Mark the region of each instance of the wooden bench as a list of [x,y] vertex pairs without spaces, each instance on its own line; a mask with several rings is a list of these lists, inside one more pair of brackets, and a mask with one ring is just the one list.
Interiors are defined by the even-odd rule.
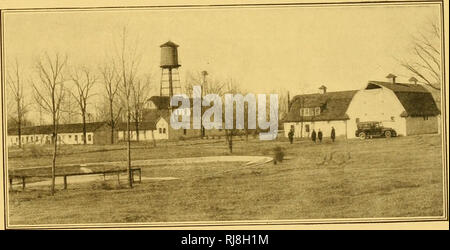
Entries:
[[[117,174],[117,178],[119,185],[120,183],[120,174],[126,172],[128,172],[128,169],[116,169],[114,170],[97,171],[82,173],[72,173],[56,174],[55,177],[63,177],[64,185],[64,189],[67,189],[67,177],[72,176],[95,175],[99,175],[103,174],[105,180],[107,174]],[[13,179],[21,179],[22,187],[22,189],[25,189],[26,185],[26,178],[37,177],[50,178],[53,176],[49,175],[23,175],[12,174],[8,175],[9,178],[10,188],[12,191],[13,183]],[[132,168],[131,171],[132,178],[132,182],[135,182],[134,179],[135,172],[138,172],[139,180],[136,182],[141,183],[142,179],[142,174],[141,168]]]

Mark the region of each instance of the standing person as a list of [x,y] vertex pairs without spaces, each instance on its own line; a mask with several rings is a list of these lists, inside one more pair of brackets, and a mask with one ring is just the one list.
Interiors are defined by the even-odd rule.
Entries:
[[316,142],[316,133],[314,129],[313,130],[311,134],[311,138],[314,143]]
[[295,129],[291,128],[288,134],[289,140],[291,145],[292,143],[293,145],[294,134],[294,130]]
[[321,143],[322,141],[322,137],[323,135],[321,130],[319,129],[317,136],[318,135],[319,142]]
[[333,143],[335,140],[335,129],[333,126],[331,132],[331,137]]

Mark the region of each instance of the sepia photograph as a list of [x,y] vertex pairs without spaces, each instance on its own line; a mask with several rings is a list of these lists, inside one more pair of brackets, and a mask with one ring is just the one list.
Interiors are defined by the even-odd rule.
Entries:
[[162,5],[71,8],[1,8],[2,139],[5,228],[16,229],[39,228],[81,228],[248,225],[276,225],[434,221],[448,221],[447,68],[448,53],[444,44],[448,22],[444,17],[444,1],[394,1],[378,3],[281,3]]

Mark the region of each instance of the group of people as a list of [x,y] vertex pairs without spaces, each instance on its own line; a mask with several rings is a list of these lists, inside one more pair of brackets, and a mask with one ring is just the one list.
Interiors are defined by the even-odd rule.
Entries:
[[[311,135],[311,139],[315,144],[317,138],[320,144],[321,143],[323,138],[323,134],[321,130],[319,129],[316,135],[316,132],[313,128]],[[293,143],[294,135],[294,130],[292,127],[290,131],[288,134],[289,140],[291,144]],[[332,128],[330,137],[333,143],[335,140],[335,129],[333,126]]]

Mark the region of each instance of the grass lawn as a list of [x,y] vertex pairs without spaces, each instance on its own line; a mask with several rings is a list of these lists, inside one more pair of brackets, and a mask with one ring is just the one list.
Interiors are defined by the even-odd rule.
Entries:
[[[441,139],[437,134],[386,139],[348,140],[341,139],[334,143],[327,140],[321,144],[313,144],[309,141],[297,141],[292,145],[285,140],[273,141],[235,141],[233,155],[271,155],[275,146],[284,146],[287,159],[276,165],[272,163],[246,167],[238,163],[218,163],[210,164],[143,167],[143,177],[175,177],[180,179],[165,181],[146,181],[137,185],[131,190],[112,181],[69,185],[70,189],[58,191],[55,196],[50,196],[48,189],[38,189],[28,188],[23,191],[10,191],[9,196],[9,225],[31,224],[142,222],[254,220],[346,218],[441,216],[443,212],[443,169],[441,161]],[[147,159],[220,155],[229,155],[225,141],[194,140],[179,142],[160,142],[155,149],[152,144],[133,144],[133,159]],[[62,146],[58,163],[83,163],[99,161],[122,161],[126,159],[125,145],[101,146]],[[16,169],[25,167],[50,165],[51,159],[51,148],[41,148],[37,158],[28,150],[9,149],[9,168]]]

